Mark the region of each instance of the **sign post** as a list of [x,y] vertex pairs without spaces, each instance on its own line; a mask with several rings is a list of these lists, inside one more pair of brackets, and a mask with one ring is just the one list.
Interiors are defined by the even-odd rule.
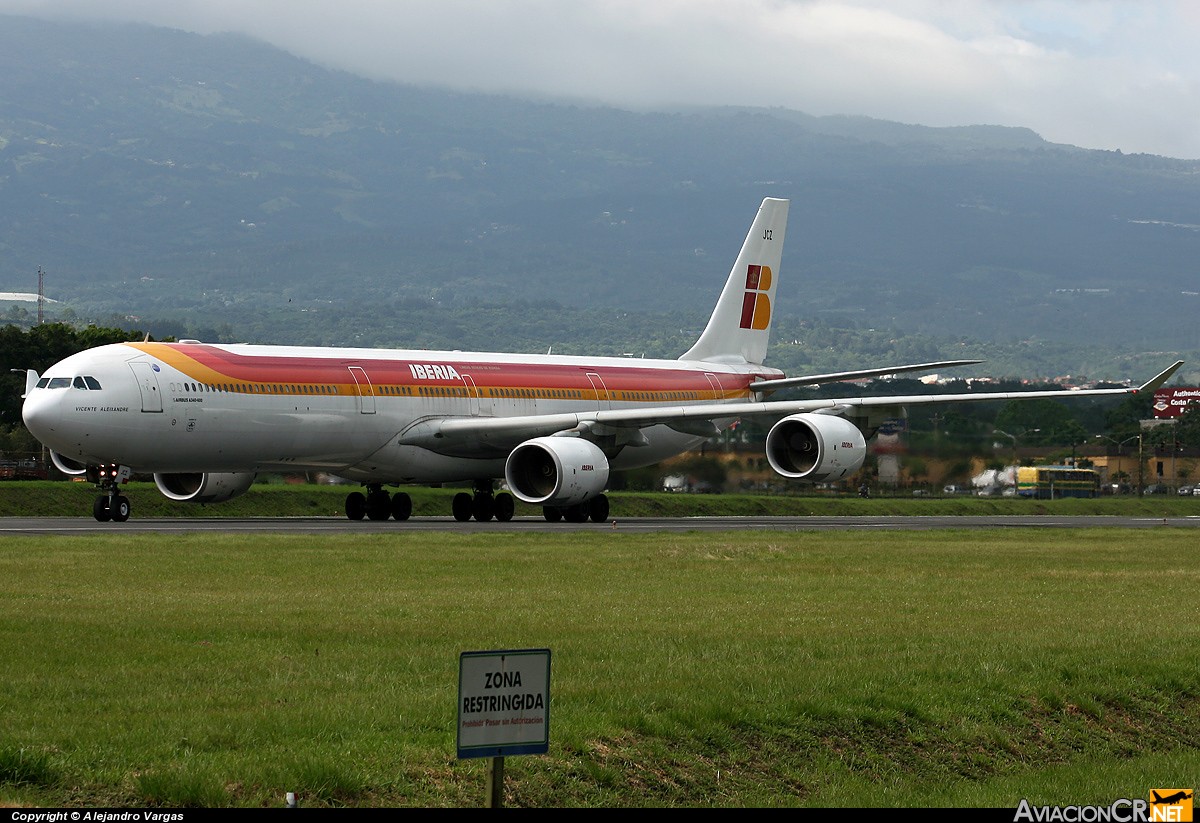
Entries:
[[460,656],[457,743],[458,758],[492,758],[488,779],[489,806],[495,808],[502,806],[504,769],[503,758],[508,755],[547,753],[549,740],[550,670],[550,649],[463,652]]

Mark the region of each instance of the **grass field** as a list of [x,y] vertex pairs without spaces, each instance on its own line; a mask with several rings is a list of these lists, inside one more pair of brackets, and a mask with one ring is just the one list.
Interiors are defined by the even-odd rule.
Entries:
[[458,654],[470,650],[548,646],[553,653],[550,753],[507,760],[506,804],[524,807],[644,807],[915,806],[1016,808],[1018,803],[1099,804],[1146,796],[1151,788],[1200,785],[1200,614],[1195,607],[1200,565],[1193,532],[1163,529],[637,535],[382,533],[317,538],[214,536],[6,537],[0,543],[0,806],[280,806],[293,790],[303,806],[470,807],[485,803],[485,762],[454,757]]

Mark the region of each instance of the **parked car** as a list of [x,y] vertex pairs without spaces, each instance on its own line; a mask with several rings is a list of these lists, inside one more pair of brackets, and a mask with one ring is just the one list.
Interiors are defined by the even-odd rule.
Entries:
[[1168,490],[1167,486],[1163,484],[1152,484],[1145,487],[1143,493],[1147,495],[1160,494],[1167,494]]
[[1189,485],[1187,486],[1182,486],[1177,490],[1177,494],[1181,496],[1189,496],[1194,494],[1195,487]]

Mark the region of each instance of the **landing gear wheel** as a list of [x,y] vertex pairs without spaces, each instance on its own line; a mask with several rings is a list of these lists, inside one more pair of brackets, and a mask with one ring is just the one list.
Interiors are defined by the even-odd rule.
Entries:
[[481,522],[486,522],[491,520],[494,514],[494,497],[490,494],[477,494],[473,497],[472,504],[472,513],[476,521]]
[[127,497],[121,495],[111,499],[110,514],[113,521],[118,522],[124,522],[128,520],[131,512],[131,508],[130,503]]
[[594,498],[587,504],[590,518],[593,522],[603,522],[608,518],[609,512],[609,502],[606,495],[601,494]]
[[106,495],[99,495],[94,499],[93,508],[93,515],[96,520],[100,522],[108,522],[112,516],[110,508],[110,498]]
[[567,522],[574,523],[583,523],[587,521],[588,517],[588,508],[587,504],[577,504],[565,508],[564,518]]
[[473,512],[473,500],[472,495],[464,492],[460,492],[454,496],[452,503],[452,511],[455,520],[461,522],[469,520]]
[[495,496],[494,501],[495,519],[500,522],[506,522],[511,521],[515,511],[515,503],[512,495],[506,493],[502,493]]
[[345,503],[345,513],[348,518],[356,521],[361,520],[366,516],[367,510],[367,504],[366,497],[360,492],[353,492],[348,494]]
[[410,496],[406,493],[402,492],[398,492],[391,497],[391,514],[394,519],[398,521],[405,521],[409,519],[412,513],[412,501]]
[[382,490],[369,491],[366,500],[366,514],[367,518],[373,521],[382,521],[387,520],[390,515],[390,498],[387,492]]
[[543,506],[543,513],[544,519],[548,522],[554,523],[558,522],[562,519],[563,513],[559,507],[547,506]]

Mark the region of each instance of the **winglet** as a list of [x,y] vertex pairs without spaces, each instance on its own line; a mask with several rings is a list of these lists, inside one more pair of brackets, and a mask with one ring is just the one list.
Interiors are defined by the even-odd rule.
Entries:
[[1151,392],[1159,388],[1168,381],[1183,364],[1185,362],[1181,360],[1176,362],[1169,367],[1141,386],[1134,390],[1134,393]]

